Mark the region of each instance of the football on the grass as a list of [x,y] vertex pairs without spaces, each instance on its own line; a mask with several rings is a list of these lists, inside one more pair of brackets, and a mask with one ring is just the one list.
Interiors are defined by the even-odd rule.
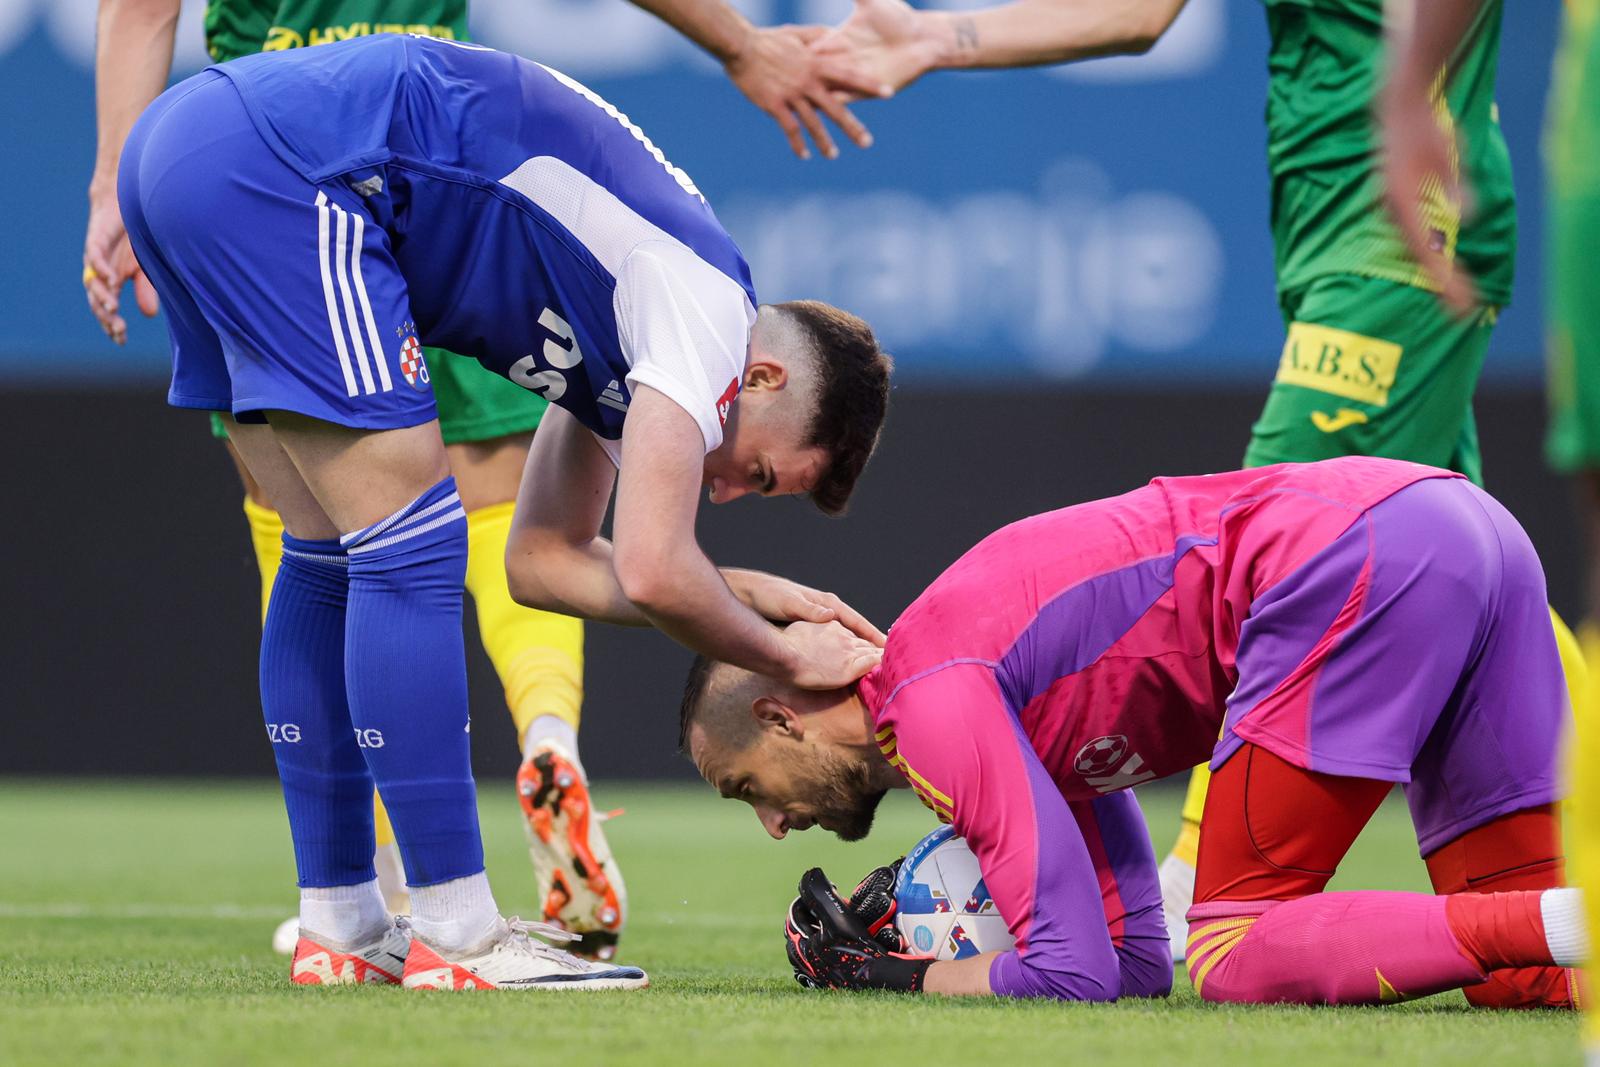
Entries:
[[985,884],[977,859],[968,846],[949,826],[943,826],[923,838],[905,857],[895,885],[897,908],[896,924],[909,951],[943,960],[959,960],[984,952],[1010,949],[1015,943]]

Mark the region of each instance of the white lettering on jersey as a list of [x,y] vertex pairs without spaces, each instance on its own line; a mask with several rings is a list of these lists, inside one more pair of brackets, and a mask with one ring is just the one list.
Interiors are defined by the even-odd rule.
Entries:
[[539,317],[539,325],[550,331],[556,338],[546,338],[542,350],[546,362],[556,369],[537,369],[538,361],[531,352],[515,362],[506,373],[510,380],[545,397],[548,401],[557,401],[564,395],[567,385],[566,377],[559,371],[579,366],[584,357],[570,324],[551,308],[546,307]]
[[641,129],[613,105],[581,83],[558,71],[540,64],[543,69],[559,82],[583,97],[617,121],[634,137],[685,191],[701,199],[705,199],[689,176],[682,170],[670,162]]
[[1105,794],[1129,788],[1153,779],[1158,776],[1152,771],[1147,769],[1141,756],[1135,753],[1129,755],[1125,762],[1113,772],[1102,776],[1086,777],[1086,782],[1100,793]]

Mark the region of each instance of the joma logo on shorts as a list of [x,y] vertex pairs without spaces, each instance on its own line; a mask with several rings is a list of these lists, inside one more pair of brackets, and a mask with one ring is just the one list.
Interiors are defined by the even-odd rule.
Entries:
[[1303,322],[1291,324],[1275,380],[1378,406],[1386,405],[1403,349],[1400,345],[1351,332]]

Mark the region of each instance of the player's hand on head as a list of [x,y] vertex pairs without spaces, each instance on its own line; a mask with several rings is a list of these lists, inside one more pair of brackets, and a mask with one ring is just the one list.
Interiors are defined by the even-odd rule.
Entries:
[[835,620],[822,623],[796,622],[789,625],[782,633],[783,640],[789,645],[793,658],[790,676],[785,680],[802,689],[823,690],[838,689],[853,683],[878,665],[882,657],[882,649],[874,643],[858,636]]
[[1378,104],[1384,195],[1387,206],[1412,255],[1439,287],[1441,299],[1455,311],[1465,313],[1477,306],[1478,294],[1472,278],[1447,251],[1447,235],[1442,227],[1444,220],[1429,218],[1425,209],[1425,189],[1437,189],[1444,200],[1444,206],[1464,221],[1472,212],[1472,190],[1459,176],[1459,146],[1453,133],[1441,126],[1428,95],[1392,81],[1381,93]]
[[801,877],[798,895],[789,908],[785,925],[786,953],[798,983],[809,988],[856,989],[884,989],[908,992],[920,992],[932,958],[907,956],[887,947],[870,933],[868,924],[843,900],[820,868],[812,868]]
[[886,636],[868,620],[832,593],[823,592],[778,576],[759,571],[731,568],[724,568],[722,572],[732,591],[744,604],[768,620],[777,623],[806,622],[821,623],[837,621],[858,636],[881,647],[886,642]]
[[887,97],[902,89],[937,65],[944,46],[937,32],[938,24],[928,13],[919,11],[902,0],[856,0],[852,12],[842,23],[814,42],[813,49],[818,55],[849,64],[865,82],[875,87],[874,96]]
[[825,158],[837,158],[838,148],[822,118],[827,117],[859,148],[871,147],[872,137],[863,124],[847,109],[846,100],[882,95],[880,83],[861,73],[850,56],[820,54],[809,47],[827,32],[822,26],[780,26],[754,29],[738,52],[724,64],[729,77],[748,99],[778,122],[796,156],[808,159],[807,133]]
[[126,233],[114,194],[92,195],[83,256],[84,267],[82,279],[90,309],[105,332],[115,343],[122,344],[126,341],[127,323],[119,312],[122,286],[131,279],[134,283],[136,304],[146,316],[153,316],[159,312],[159,300],[154,288],[139,267]]

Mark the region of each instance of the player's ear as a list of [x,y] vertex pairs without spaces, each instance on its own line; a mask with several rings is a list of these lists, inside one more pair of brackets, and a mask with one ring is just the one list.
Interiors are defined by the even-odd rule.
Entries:
[[783,364],[769,359],[756,359],[752,352],[752,361],[747,365],[744,378],[743,390],[747,392],[768,390],[772,391],[781,390],[787,384],[787,370]]
[[763,696],[756,699],[752,704],[751,710],[754,717],[764,730],[770,730],[795,740],[802,740],[806,729],[803,720],[795,710],[778,699],[768,696]]

